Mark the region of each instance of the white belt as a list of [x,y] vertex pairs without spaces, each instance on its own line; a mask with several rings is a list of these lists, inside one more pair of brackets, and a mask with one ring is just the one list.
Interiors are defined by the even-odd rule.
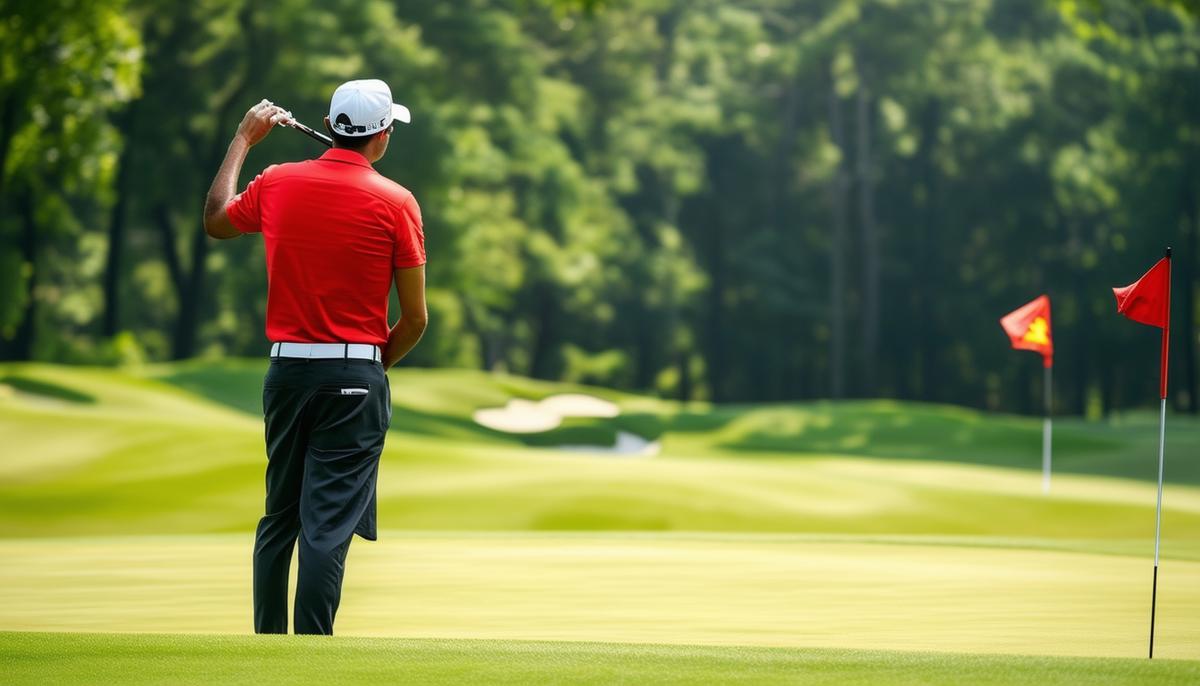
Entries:
[[318,359],[344,359],[348,358],[372,360],[376,362],[381,362],[381,352],[378,346],[367,344],[327,343],[302,343],[279,342],[271,344],[270,357]]

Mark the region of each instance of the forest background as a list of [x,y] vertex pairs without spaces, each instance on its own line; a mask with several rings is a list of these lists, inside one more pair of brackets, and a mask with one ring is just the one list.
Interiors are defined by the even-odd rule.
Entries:
[[[0,28],[0,359],[122,365],[199,356],[263,356],[266,282],[261,239],[250,236],[218,247],[201,228],[203,196],[245,109],[266,97],[318,128],[333,87],[348,78],[381,77],[413,112],[413,124],[399,128],[378,170],[413,190],[423,206],[428,255],[430,330],[405,365],[488,369],[719,402],[889,396],[1032,414],[1041,408],[1040,358],[1011,351],[996,319],[1043,292],[1054,302],[1056,412],[1096,417],[1156,400],[1158,330],[1132,325],[1116,314],[1110,286],[1130,284],[1172,245],[1174,254],[1171,405],[1178,411],[1197,413],[1197,238],[1200,220],[1200,35],[1196,2],[993,0],[745,0],[504,0],[132,1],[3,0]],[[267,165],[317,156],[321,147],[295,132],[280,129],[252,151],[239,186]]]

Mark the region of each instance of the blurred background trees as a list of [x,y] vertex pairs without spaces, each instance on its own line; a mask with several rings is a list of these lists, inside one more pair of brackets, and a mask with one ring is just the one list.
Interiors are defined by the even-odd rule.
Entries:
[[[973,0],[945,3],[891,0],[654,0],[650,2],[539,0],[252,2],[244,0],[4,1],[0,25],[0,347],[3,357],[98,364],[262,353],[266,287],[261,240],[252,236],[213,248],[200,227],[203,196],[242,112],[265,96],[319,127],[332,88],[351,77],[383,77],[415,116],[399,130],[378,170],[415,191],[426,221],[432,327],[408,364],[478,367],[726,402],[884,396],[1034,412],[1040,399],[1038,356],[1011,352],[995,320],[1043,291],[1054,301],[1059,412],[1093,415],[1154,400],[1156,333],[1117,318],[1108,287],[1132,282],[1172,244],[1176,257],[1171,399],[1178,410],[1197,412],[1196,267],[1200,213],[1200,41],[1194,2]],[[302,136],[281,130],[253,150],[241,183],[270,163],[314,157],[322,151]]]

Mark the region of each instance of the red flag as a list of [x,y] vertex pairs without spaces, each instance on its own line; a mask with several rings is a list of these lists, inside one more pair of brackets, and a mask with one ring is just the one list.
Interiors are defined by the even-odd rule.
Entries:
[[1051,332],[1051,308],[1048,296],[1042,295],[1002,318],[1000,324],[1010,338],[1013,349],[1033,350],[1043,355],[1044,367],[1051,367],[1053,359],[1053,346]]
[[1161,259],[1135,283],[1122,288],[1113,288],[1119,313],[1135,321],[1163,329],[1160,362],[1160,397],[1165,399],[1167,395],[1168,344],[1169,338],[1170,282],[1170,247],[1165,257]]
[[1160,260],[1134,284],[1121,288],[1113,288],[1117,303],[1118,312],[1135,321],[1160,328],[1166,328],[1168,324],[1169,308],[1169,281],[1170,259],[1165,257]]

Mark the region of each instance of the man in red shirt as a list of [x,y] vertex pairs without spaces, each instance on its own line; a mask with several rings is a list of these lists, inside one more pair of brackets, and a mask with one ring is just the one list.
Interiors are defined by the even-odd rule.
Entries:
[[[410,122],[409,110],[393,103],[389,87],[378,79],[346,82],[335,91],[325,123],[334,140],[333,148],[316,160],[269,166],[236,196],[237,179],[248,150],[290,115],[265,100],[249,110],[240,125],[206,198],[204,222],[208,235],[222,239],[262,232],[266,250],[268,293],[266,332],[272,342],[270,366],[264,382],[263,400],[267,454],[265,515],[257,528],[254,552],[254,624],[257,633],[286,633],[289,564],[298,539],[299,559],[294,618],[295,633],[331,634],[339,601],[347,551],[354,533],[370,541],[376,538],[376,485],[379,461],[391,416],[390,389],[385,371],[413,348],[426,328],[424,238],[419,206],[410,191],[378,174],[370,165],[385,154],[395,121]],[[393,282],[398,292],[401,316],[394,326],[387,326],[388,295]]]

